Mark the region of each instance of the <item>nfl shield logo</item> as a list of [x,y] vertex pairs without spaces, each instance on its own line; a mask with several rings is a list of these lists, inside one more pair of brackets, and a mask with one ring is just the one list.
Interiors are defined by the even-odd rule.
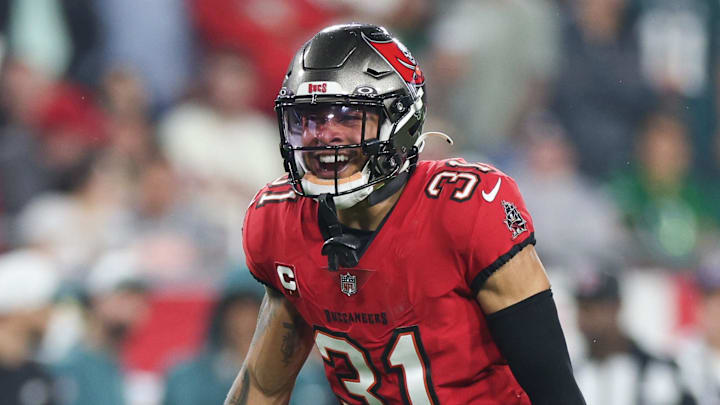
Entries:
[[344,274],[340,274],[340,281],[341,291],[348,296],[354,295],[357,291],[356,276],[349,273]]

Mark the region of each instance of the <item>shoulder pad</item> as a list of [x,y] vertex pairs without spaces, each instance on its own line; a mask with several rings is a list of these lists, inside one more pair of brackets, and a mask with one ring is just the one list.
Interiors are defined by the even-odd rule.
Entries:
[[250,203],[249,209],[253,208],[257,209],[272,203],[282,203],[290,201],[296,201],[299,197],[291,187],[287,174],[269,183],[257,193]]

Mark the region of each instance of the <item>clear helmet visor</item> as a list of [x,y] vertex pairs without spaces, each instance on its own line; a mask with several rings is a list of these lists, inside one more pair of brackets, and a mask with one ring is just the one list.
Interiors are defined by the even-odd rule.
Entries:
[[378,106],[327,104],[303,104],[285,107],[283,111],[283,117],[286,140],[294,149],[296,163],[301,168],[305,176],[309,175],[319,180],[328,180],[334,183],[338,182],[349,181],[361,173],[369,158],[363,153],[363,146],[366,141],[378,138],[380,116]]

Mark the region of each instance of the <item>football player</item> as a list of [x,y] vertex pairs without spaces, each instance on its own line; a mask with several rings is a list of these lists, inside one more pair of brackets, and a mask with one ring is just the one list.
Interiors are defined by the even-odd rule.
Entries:
[[225,404],[285,404],[289,400],[296,377],[314,343],[324,360],[327,378],[342,404],[468,405],[585,404],[575,382],[547,276],[534,248],[533,223],[514,181],[493,166],[456,159],[437,161],[418,161],[427,134],[421,131],[425,115],[425,79],[413,56],[381,26],[353,24],[328,27],[314,36],[294,56],[276,101],[281,140],[280,147],[287,175],[263,188],[250,204],[244,223],[244,246],[250,271],[267,289],[252,345]]

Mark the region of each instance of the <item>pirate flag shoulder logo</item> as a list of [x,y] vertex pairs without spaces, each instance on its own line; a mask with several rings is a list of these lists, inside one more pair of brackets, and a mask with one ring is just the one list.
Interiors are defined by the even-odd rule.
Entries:
[[514,204],[503,200],[502,203],[505,213],[505,220],[503,221],[511,232],[512,234],[512,239],[516,239],[519,235],[526,231],[527,232],[526,221],[519,212]]
[[417,62],[406,47],[402,43],[395,39],[379,40],[374,40],[368,37],[363,34],[363,37],[368,44],[389,63],[408,85],[421,86],[425,84],[425,77]]
[[344,274],[340,274],[340,282],[341,292],[349,296],[354,295],[357,291],[357,287],[356,276],[351,274],[349,272]]

